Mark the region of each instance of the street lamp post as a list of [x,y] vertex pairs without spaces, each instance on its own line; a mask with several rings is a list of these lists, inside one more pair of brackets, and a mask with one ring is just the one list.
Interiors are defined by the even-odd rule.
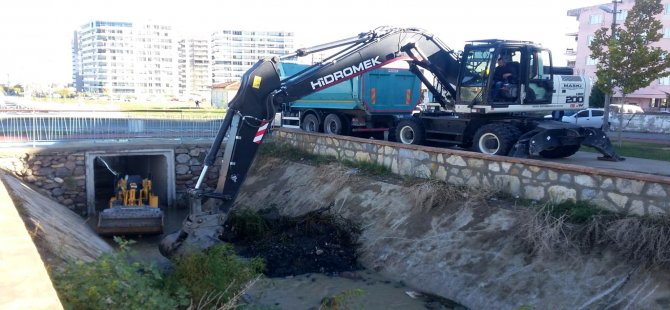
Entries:
[[[600,5],[599,8],[604,11],[612,14],[611,35],[611,40],[615,40],[616,38],[617,15],[618,13],[617,5],[623,2],[623,0],[612,0],[613,8],[611,8],[605,5]],[[609,118],[610,106],[613,96],[611,96],[607,93],[605,96],[604,110],[603,125],[603,130],[607,132],[609,129]],[[611,52],[610,54],[610,66],[611,64]],[[612,93],[614,90],[612,88]]]

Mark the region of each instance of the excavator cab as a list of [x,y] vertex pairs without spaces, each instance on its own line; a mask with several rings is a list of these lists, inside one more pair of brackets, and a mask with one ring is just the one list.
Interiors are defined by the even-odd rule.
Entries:
[[471,107],[477,105],[484,105],[496,108],[508,108],[516,105],[547,104],[551,103],[553,88],[553,73],[550,52],[530,42],[520,41],[484,40],[473,42],[465,46],[462,56],[461,68],[457,90],[457,105],[465,105]]

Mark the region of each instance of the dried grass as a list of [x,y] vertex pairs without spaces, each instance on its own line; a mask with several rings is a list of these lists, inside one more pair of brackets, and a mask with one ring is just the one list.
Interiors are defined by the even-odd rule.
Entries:
[[225,296],[231,288],[232,282],[223,292],[218,292],[212,291],[204,295],[197,303],[193,300],[191,300],[191,304],[185,309],[190,310],[206,310],[204,309],[226,310],[239,309],[241,304],[239,299],[259,280],[260,276],[258,276],[247,283],[242,290],[236,293],[236,294],[226,301]]
[[646,264],[659,265],[670,263],[670,226],[668,222],[641,218],[623,218],[611,222],[606,231],[607,236],[622,255],[629,260]]
[[557,216],[551,213],[549,205],[538,208],[521,210],[517,234],[522,243],[531,254],[543,257],[560,253],[567,254],[576,251],[589,252],[595,249],[609,249],[628,262],[645,266],[661,266],[670,267],[670,219],[656,219],[637,217],[625,217],[621,215],[594,215],[589,221],[582,223],[571,223],[567,214]]
[[433,208],[446,206],[458,202],[461,207],[473,207],[486,205],[489,200],[498,194],[496,191],[478,188],[474,188],[463,186],[457,186],[448,184],[442,181],[434,180],[427,180],[427,181],[415,184],[410,187],[410,198],[416,202],[417,206],[423,210],[429,210]]
[[522,210],[521,213],[522,222],[519,226],[518,236],[527,247],[530,253],[542,257],[546,257],[561,252],[573,250],[575,246],[570,237],[574,226],[566,222],[567,215],[556,217],[545,211],[542,207],[539,211],[529,210]]

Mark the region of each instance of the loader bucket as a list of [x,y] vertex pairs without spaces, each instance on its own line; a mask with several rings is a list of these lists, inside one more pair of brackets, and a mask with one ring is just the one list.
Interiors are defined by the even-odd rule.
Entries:
[[97,234],[106,235],[141,234],[159,234],[163,233],[164,221],[162,209],[145,206],[133,206],[131,207],[115,207],[106,209],[98,215]]

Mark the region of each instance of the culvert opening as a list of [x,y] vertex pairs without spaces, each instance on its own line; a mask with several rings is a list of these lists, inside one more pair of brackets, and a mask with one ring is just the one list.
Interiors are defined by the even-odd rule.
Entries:
[[115,196],[117,181],[129,175],[129,178],[150,179],[152,183],[151,194],[158,196],[158,207],[164,210],[172,206],[175,194],[174,174],[173,153],[169,151],[157,151],[143,153],[139,152],[131,153],[110,153],[88,154],[87,189],[87,201],[89,214],[97,214],[109,206],[110,199]]

